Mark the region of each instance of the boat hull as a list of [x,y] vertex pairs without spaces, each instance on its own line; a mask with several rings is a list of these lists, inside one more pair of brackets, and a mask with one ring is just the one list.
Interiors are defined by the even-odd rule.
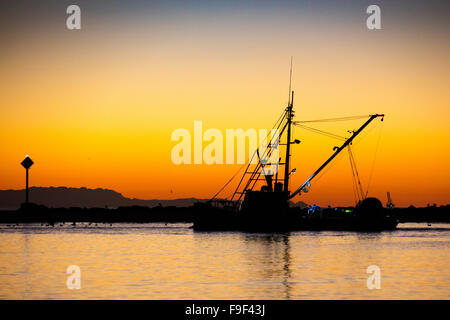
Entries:
[[[238,210],[237,208],[221,208],[206,204],[197,205],[194,214],[194,220],[193,229],[197,231],[234,231],[257,232],[271,232],[308,231],[323,231],[327,230],[346,231],[359,231],[363,232],[393,230],[397,228],[398,220],[389,216],[387,210],[379,206],[377,200],[371,199],[352,210],[348,210],[340,211],[336,209],[328,209],[310,214],[307,209],[290,208],[281,201],[282,198],[272,197],[265,206],[261,206],[261,196],[256,194],[248,197],[248,203]],[[252,206],[253,199],[259,206]],[[344,213],[348,211],[352,213]]]

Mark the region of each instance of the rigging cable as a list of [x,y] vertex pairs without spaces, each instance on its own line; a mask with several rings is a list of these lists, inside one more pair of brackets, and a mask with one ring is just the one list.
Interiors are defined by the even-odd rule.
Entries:
[[333,161],[329,163],[330,164],[316,176],[315,179],[316,182],[320,180],[321,178],[322,177],[332,168],[341,160],[344,154],[345,153],[339,153],[333,160]]
[[357,203],[359,199],[360,199],[359,194],[357,190],[357,187],[355,179],[355,175],[354,171],[353,164],[350,152],[348,152],[350,162],[350,166],[352,175],[352,185],[355,198],[355,203]]
[[240,167],[236,172],[226,183],[210,200],[210,201],[215,199],[226,187],[236,176],[242,169],[245,165],[245,164],[241,166]]
[[357,204],[359,200],[359,195],[358,197],[356,182],[355,182],[353,170],[352,171],[352,187],[354,196],[355,204],[355,205]]
[[352,153],[350,145],[348,145],[348,151],[353,174],[354,182],[358,192],[358,198],[359,200],[363,200],[364,198],[364,194],[362,186],[360,180],[359,174],[357,169],[356,162]]
[[320,119],[312,120],[294,121],[297,123],[303,123],[322,122],[327,122],[344,121],[355,120],[363,118],[367,118],[371,116],[372,115],[361,115],[359,116],[353,116],[336,118],[332,118]]
[[377,155],[381,138],[383,126],[383,122],[380,126],[378,136],[375,150],[373,160],[371,169],[370,173],[367,187],[365,196],[367,197],[373,174],[376,160]]
[[343,141],[347,140],[343,137],[332,133],[314,128],[297,123],[294,123],[295,126],[320,134]]
[[[245,174],[247,173],[250,166],[255,155],[257,150],[255,150],[252,156],[249,160],[249,164],[244,164],[242,167],[246,166],[247,168],[244,174],[241,178],[230,200],[233,201],[233,200],[235,196],[239,191],[239,189],[243,181]],[[279,129],[280,126],[283,122],[285,118],[286,114],[286,110],[284,110],[271,129],[275,128]],[[261,144],[266,142],[267,140],[267,136],[266,136],[263,142],[259,143]],[[244,189],[245,190],[248,185],[248,182],[246,186]],[[227,185],[230,181],[229,181],[225,184]],[[219,192],[225,188],[223,187]],[[234,175],[231,180],[235,177]],[[218,192],[216,195],[217,196]],[[239,199],[240,201],[240,196]]]
[[357,192],[357,188],[356,188],[354,179],[352,179],[353,183],[352,182],[352,186],[354,197],[354,201],[355,205],[357,205],[359,197],[358,198]]

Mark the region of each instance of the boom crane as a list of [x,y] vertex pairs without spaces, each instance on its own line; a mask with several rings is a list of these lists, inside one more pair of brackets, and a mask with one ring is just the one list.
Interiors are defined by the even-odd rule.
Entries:
[[384,118],[384,114],[374,114],[376,115],[371,115],[369,119],[357,130],[353,132],[352,136],[346,140],[342,146],[333,148],[335,151],[332,156],[323,163],[296,191],[289,195],[288,199],[292,198],[308,187],[310,186],[311,180],[319,174],[337,155],[350,144],[359,133],[377,117],[382,117],[381,122]]

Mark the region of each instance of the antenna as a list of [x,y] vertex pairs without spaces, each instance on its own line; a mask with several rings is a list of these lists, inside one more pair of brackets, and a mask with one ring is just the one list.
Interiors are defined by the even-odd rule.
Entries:
[[292,71],[293,57],[291,55],[290,69],[290,73],[289,88],[288,103],[288,107],[291,103],[291,91],[292,75]]

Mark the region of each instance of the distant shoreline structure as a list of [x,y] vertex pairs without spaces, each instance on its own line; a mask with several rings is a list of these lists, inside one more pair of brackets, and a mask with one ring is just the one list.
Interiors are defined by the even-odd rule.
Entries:
[[[161,199],[152,199],[148,200],[133,198],[129,198],[124,196],[120,193],[110,189],[100,188],[90,188],[82,187],[78,188],[62,187],[30,187],[30,202],[52,208],[73,207],[94,208],[92,207],[111,208],[116,208],[122,206],[131,206],[135,205],[153,207],[161,205],[166,206],[188,206],[198,201],[206,201],[206,199],[189,198],[169,199],[165,200]],[[5,209],[18,209],[24,201],[25,193],[25,189],[11,190],[0,190],[0,208]]]
[[[134,206],[121,206],[117,208],[84,208],[80,207],[60,208],[51,208],[41,205],[30,203],[24,205],[19,209],[13,209],[0,211],[0,224],[40,223],[52,226],[57,223],[72,223],[73,225],[84,222],[93,223],[151,223],[155,222],[176,223],[192,223],[195,215],[197,209],[195,205],[182,207],[170,206],[158,206],[152,207],[132,205]],[[391,215],[397,219],[400,223],[411,222],[438,223],[450,223],[450,205],[436,207],[433,206],[421,208],[409,207],[411,208],[394,208],[389,210]],[[334,208],[323,208],[323,214],[335,214],[336,210],[339,212],[345,212],[347,207],[338,207]],[[293,207],[292,210],[296,211],[299,216],[308,216],[308,208]]]
[[[91,208],[117,208],[123,206],[143,206],[148,207],[165,206],[186,207],[191,206],[197,202],[205,202],[210,200],[192,197],[169,199],[149,199],[149,200],[134,198],[129,198],[114,190],[105,188],[92,188],[82,187],[78,188],[61,186],[57,187],[30,187],[30,202],[46,206],[50,208],[68,208],[72,207]],[[0,191],[0,211],[19,209],[25,198],[25,189],[6,189]],[[291,202],[291,206],[296,207],[305,208],[309,205],[299,200],[298,202]],[[450,205],[448,204],[437,205],[432,203],[430,206],[443,207]],[[407,207],[398,207],[400,208],[417,207],[411,205]],[[426,206],[416,208],[426,208]]]
[[[148,200],[125,197],[120,193],[110,189],[98,188],[93,189],[84,187],[79,188],[65,187],[30,187],[30,202],[52,208],[68,208],[72,207],[91,208],[109,208],[111,209],[126,206],[140,206],[149,207],[164,206],[187,207],[194,205],[197,202],[205,202],[210,199],[201,199],[193,197],[186,198],[166,199],[152,199]],[[5,210],[18,209],[24,201],[25,193],[23,188],[18,190],[0,190],[0,210]],[[304,202],[300,201],[296,203],[291,203],[295,207],[308,207]]]
[[[82,222],[105,223],[128,222],[133,223],[168,222],[192,222],[195,209],[195,203],[208,201],[208,199],[187,198],[168,200],[146,200],[126,198],[119,193],[108,189],[71,188],[63,187],[31,187],[30,192],[30,199],[31,203],[23,205],[26,190],[0,190],[0,223],[47,223],[45,224]],[[450,205],[444,206],[432,206],[420,208],[411,207],[407,208],[395,208],[391,209],[392,214],[401,222],[450,222]],[[304,202],[291,203],[292,210],[296,210],[300,215],[307,214],[308,207]],[[324,210],[331,210],[342,209],[347,207],[336,207],[332,208],[324,208]]]

